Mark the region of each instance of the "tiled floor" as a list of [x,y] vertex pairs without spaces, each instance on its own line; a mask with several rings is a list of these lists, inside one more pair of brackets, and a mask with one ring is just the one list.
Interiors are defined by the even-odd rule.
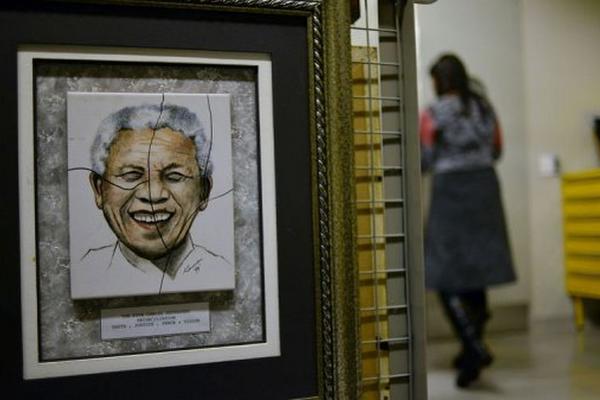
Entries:
[[486,339],[495,357],[495,363],[483,372],[480,380],[467,389],[457,389],[454,383],[455,372],[450,365],[452,357],[458,352],[459,346],[454,342],[431,342],[427,348],[428,358],[428,384],[429,400],[492,400],[508,399],[539,400],[600,400],[600,329],[588,322],[583,332],[579,334],[575,332],[572,320],[558,320],[534,324],[528,333],[497,334]]

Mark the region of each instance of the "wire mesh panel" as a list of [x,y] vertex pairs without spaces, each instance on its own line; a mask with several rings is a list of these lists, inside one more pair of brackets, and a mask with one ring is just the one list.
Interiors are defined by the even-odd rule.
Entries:
[[413,399],[411,388],[412,354],[410,285],[410,268],[407,264],[406,230],[405,134],[403,127],[403,89],[401,80],[403,67],[401,55],[399,16],[401,3],[390,0],[361,0],[361,17],[352,27],[353,120],[355,151],[355,181],[358,235],[359,302],[362,378],[362,399]]

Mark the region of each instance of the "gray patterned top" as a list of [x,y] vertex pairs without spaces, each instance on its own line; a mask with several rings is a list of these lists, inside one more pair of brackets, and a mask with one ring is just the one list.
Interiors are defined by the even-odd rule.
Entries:
[[439,173],[486,168],[492,166],[495,160],[499,157],[501,142],[499,125],[495,113],[487,101],[480,99],[471,98],[468,112],[464,112],[463,104],[457,95],[451,94],[442,96],[427,109],[421,117],[422,166],[424,170]]

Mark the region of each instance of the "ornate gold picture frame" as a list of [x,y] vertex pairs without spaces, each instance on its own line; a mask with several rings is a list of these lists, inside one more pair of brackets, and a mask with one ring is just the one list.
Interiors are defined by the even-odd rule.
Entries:
[[[54,397],[73,389],[96,398],[130,394],[143,395],[194,394],[208,398],[354,398],[358,396],[355,249],[353,207],[352,138],[350,132],[349,5],[343,0],[311,1],[249,0],[141,1],[36,2],[0,8],[0,21],[9,33],[0,42],[0,49],[7,58],[0,90],[10,105],[1,111],[9,132],[3,138],[2,166],[12,188],[5,204],[7,227],[20,233],[2,242],[7,266],[13,266],[2,281],[3,299],[2,313],[14,330],[8,347],[13,349],[11,383],[20,393],[49,393]],[[266,319],[275,312],[279,320],[278,337],[281,343],[280,350],[255,356],[251,351],[242,357],[208,359],[198,363],[190,360],[165,364],[151,361],[165,355],[180,355],[189,349],[157,348],[143,354],[145,361],[138,365],[138,350],[123,356],[110,368],[112,356],[91,352],[78,360],[83,364],[103,363],[109,366],[98,371],[83,368],[81,376],[75,372],[43,380],[23,379],[21,365],[34,348],[40,350],[39,332],[41,322],[27,313],[47,306],[40,296],[40,252],[39,232],[22,224],[28,214],[38,223],[49,211],[21,201],[27,193],[27,185],[36,188],[38,175],[25,175],[28,166],[34,171],[40,148],[29,148],[31,137],[24,137],[22,121],[36,122],[29,103],[17,102],[23,72],[17,64],[18,54],[34,46],[76,48],[83,53],[95,49],[135,49],[132,56],[146,57],[156,51],[250,53],[267,54],[272,64],[272,82],[274,166],[260,165],[274,174],[273,213],[277,216],[276,245],[262,248],[277,260],[276,283],[269,283],[269,275],[262,275],[266,287],[275,288],[261,310]],[[37,364],[65,362],[60,359],[45,361],[37,354]],[[94,60],[60,58],[64,62],[90,62]],[[53,261],[68,269],[69,260],[57,259]],[[62,323],[61,329],[72,329],[73,320]],[[109,56],[103,62],[124,62]],[[29,151],[31,158],[29,166],[23,156]],[[135,385],[137,379],[144,379],[145,385]],[[277,299],[280,308],[269,308]],[[50,222],[60,229],[60,220]],[[102,385],[109,378],[112,385]],[[224,64],[214,61],[218,69]]]

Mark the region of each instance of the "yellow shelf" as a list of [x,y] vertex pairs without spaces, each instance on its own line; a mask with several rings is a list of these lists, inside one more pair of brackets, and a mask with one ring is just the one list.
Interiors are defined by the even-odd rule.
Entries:
[[566,260],[566,272],[569,273],[581,274],[596,275],[600,276],[600,257],[570,257],[568,256]]
[[600,240],[600,219],[596,220],[582,219],[584,220],[575,220],[569,219],[565,221],[564,228],[566,236],[587,236],[598,237]]
[[579,199],[596,198],[600,199],[600,182],[588,180],[570,184],[563,187],[563,194],[565,199],[568,200]]
[[578,255],[583,255],[600,256],[600,238],[577,238],[567,237],[565,240],[565,251],[567,256],[575,254]]
[[567,173],[563,174],[562,178],[563,182],[571,183],[572,182],[577,182],[587,180],[593,180],[597,179],[600,180],[600,167],[595,169],[591,169],[583,171]]
[[563,215],[567,220],[570,218],[600,218],[600,201],[597,199],[593,201],[586,201],[570,202],[563,199]]
[[566,290],[573,299],[576,326],[581,329],[584,323],[584,310],[582,298],[591,298],[600,299],[600,168],[581,172],[564,174],[562,178],[563,212],[563,229],[564,239]]
[[572,274],[567,275],[567,289],[571,295],[576,295],[580,297],[600,298],[600,276],[578,275]]

